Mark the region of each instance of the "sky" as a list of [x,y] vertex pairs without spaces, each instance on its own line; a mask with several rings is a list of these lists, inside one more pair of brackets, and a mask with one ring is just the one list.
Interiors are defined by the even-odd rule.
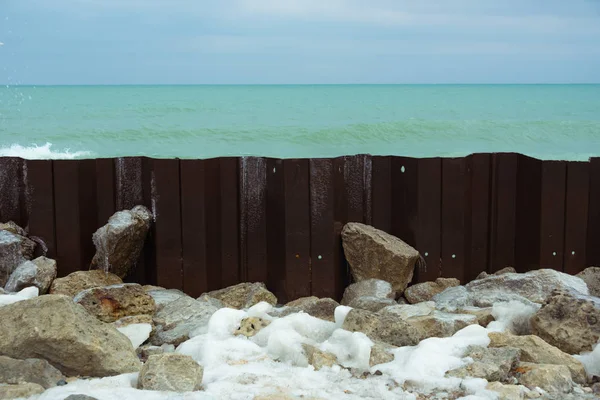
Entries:
[[383,83],[600,83],[600,0],[211,0],[0,0],[0,84],[294,84]]

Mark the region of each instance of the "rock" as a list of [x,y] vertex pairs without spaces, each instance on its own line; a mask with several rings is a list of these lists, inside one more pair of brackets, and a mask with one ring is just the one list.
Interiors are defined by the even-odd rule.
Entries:
[[515,268],[511,267],[506,267],[504,268],[499,270],[489,275],[486,271],[482,271],[475,279],[476,280],[485,278],[491,276],[496,275],[502,275],[508,273],[516,273],[516,272]]
[[160,346],[148,345],[144,345],[139,347],[136,350],[138,357],[142,362],[146,362],[150,355],[158,355],[166,353],[164,347]]
[[367,310],[373,312],[377,312],[386,307],[394,305],[397,305],[396,301],[392,299],[388,298],[381,298],[366,296],[364,297],[359,297],[352,300],[348,305],[349,307],[362,309]]
[[379,342],[375,342],[371,348],[371,350],[369,362],[369,366],[372,367],[376,365],[387,363],[393,361],[395,357],[390,351],[397,347],[389,345]]
[[188,299],[193,300],[192,298],[188,296],[183,292],[177,289],[162,289],[158,290],[145,291],[147,294],[151,296],[154,300],[156,307],[157,312],[161,310],[168,304],[183,297],[187,297]]
[[417,344],[422,334],[419,330],[400,318],[393,315],[382,314],[382,315],[359,309],[352,309],[347,315],[344,321],[342,328],[352,332],[361,332],[365,334],[373,341],[378,341],[397,346],[408,346]]
[[63,400],[97,400],[96,398],[89,396],[81,394],[75,394],[67,397]]
[[525,399],[525,389],[522,385],[517,385],[503,384],[499,382],[491,382],[487,384],[486,389],[495,392],[499,395],[497,400],[518,400]]
[[236,285],[207,293],[210,297],[215,298],[223,302],[226,307],[237,309],[246,309],[262,301],[272,305],[277,304],[277,299],[274,294],[268,291],[264,283],[241,283]]
[[573,387],[573,383],[569,369],[565,365],[540,364],[521,362],[515,372],[519,383],[531,389],[538,387],[550,393],[567,393],[571,391]]
[[138,389],[161,391],[188,392],[200,390],[203,376],[203,368],[191,357],[186,355],[171,353],[150,356],[140,372],[138,380]]
[[472,315],[447,313],[442,311],[434,310],[431,314],[423,316],[415,316],[404,320],[420,332],[419,341],[431,337],[449,337],[458,331],[469,325],[477,324],[477,318]]
[[429,282],[419,283],[409,287],[404,292],[404,296],[410,304],[414,304],[429,301],[437,294],[442,292],[449,287],[455,287],[460,285],[460,280],[453,278],[438,278],[433,282]]
[[0,383],[11,384],[30,383],[34,383],[39,385],[46,389],[56,386],[58,381],[64,379],[62,373],[52,366],[46,360],[32,359],[21,360],[3,356],[0,355]]
[[547,342],[570,354],[578,354],[585,351],[590,351],[600,338],[600,298],[578,294],[574,292],[560,291],[555,291],[541,308],[531,319],[531,326],[534,334],[540,337]]
[[435,302],[424,302],[413,305],[402,304],[386,307],[382,309],[377,313],[382,314],[388,314],[393,315],[405,320],[411,317],[422,316],[430,315],[435,309]]
[[151,343],[155,345],[172,344],[176,346],[189,339],[192,335],[196,335],[206,333],[209,319],[218,308],[208,303],[199,301],[187,296],[183,296],[167,304],[159,311],[155,314],[153,319],[157,329],[150,339]]
[[517,348],[521,350],[521,354],[520,358],[521,362],[528,362],[541,364],[564,365],[570,370],[573,380],[579,383],[584,383],[588,380],[583,364],[572,356],[549,344],[535,335],[519,336],[498,332],[493,332],[488,334],[491,341],[489,345],[490,348],[511,347]]
[[335,321],[334,314],[335,314],[335,310],[340,304],[334,300],[329,298],[323,298],[321,299],[314,296],[297,299],[291,302],[287,303],[285,308],[279,312],[278,317],[282,317],[299,312],[304,312],[314,317],[333,322]]
[[492,307],[483,308],[475,307],[465,307],[455,311],[456,313],[473,315],[478,319],[478,324],[483,327],[487,327],[489,323],[495,320],[494,316],[492,314]]
[[564,273],[549,269],[541,269],[521,274],[517,273],[507,273],[500,275],[494,275],[481,279],[473,281],[464,286],[460,286],[449,288],[438,294],[433,299],[439,309],[445,309],[449,310],[471,306],[480,307],[490,307],[499,302],[518,301],[531,306],[535,303],[542,304],[554,289],[574,290],[583,294],[588,294],[587,287],[582,279]]
[[107,224],[97,230],[93,235],[92,239],[96,249],[96,253],[92,261],[92,268],[109,271],[122,278],[126,277],[137,262],[145,241],[146,236],[153,218],[151,213],[146,207],[137,205],[134,209],[120,211],[111,216]]
[[20,236],[5,230],[0,230],[0,286],[4,288],[4,286],[15,269],[26,260],[23,256],[21,250],[21,243]]
[[5,306],[0,308],[0,338],[0,354],[19,359],[34,358],[43,358],[67,376],[78,375],[100,377],[138,371],[140,366],[134,350],[128,338],[120,333],[112,326],[101,322],[86,312],[83,307],[73,302],[69,297],[57,295],[47,295]]
[[53,281],[49,291],[50,294],[60,294],[72,297],[76,296],[80,292],[89,288],[108,286],[123,283],[121,279],[114,274],[105,272],[98,270],[92,270],[90,271],[77,271],[70,274],[65,277],[56,279]]
[[12,221],[11,221],[4,223],[0,223],[0,230],[4,230],[14,234],[19,235],[24,237],[28,236],[27,232],[22,228]]
[[334,354],[321,350],[316,347],[306,343],[303,343],[302,346],[305,354],[307,358],[308,364],[314,366],[315,370],[319,370],[324,367],[331,367],[337,364],[337,358]]
[[88,312],[104,322],[111,323],[128,316],[141,315],[154,315],[156,308],[154,299],[144,291],[141,285],[131,283],[86,289],[74,297],[73,301],[83,306]]
[[587,285],[590,295],[593,296],[600,297],[600,267],[589,267],[584,270],[576,275],[578,277],[584,280]]
[[126,316],[112,323],[115,328],[122,328],[134,324],[147,324],[154,325],[153,318],[151,315],[146,315],[142,314],[140,315]]
[[398,238],[370,226],[358,223],[347,223],[342,230],[342,240],[345,256],[350,266],[350,270],[355,282],[360,282],[372,278],[384,280],[391,283],[393,289],[397,294],[401,294],[412,279],[415,266],[419,258],[419,252]]
[[270,324],[270,321],[257,317],[248,317],[241,320],[239,327],[235,330],[234,335],[239,336],[237,335],[242,335],[247,337],[251,337]]
[[467,378],[467,377],[480,378],[489,381],[505,381],[508,377],[512,369],[518,365],[521,349],[511,347],[493,348],[487,348],[479,346],[469,346],[464,357],[472,358],[473,362],[460,368],[449,371],[446,375],[450,377]]
[[219,309],[221,308],[225,308],[227,306],[222,301],[212,297],[205,293],[199,297],[198,296],[197,301],[202,303],[205,304],[213,306]]
[[42,256],[32,261],[26,261],[20,265],[14,270],[6,284],[6,290],[10,292],[17,292],[26,287],[34,286],[38,288],[40,295],[46,294],[57,274],[57,266],[56,261]]
[[0,287],[0,295],[5,294],[6,293],[4,289]]
[[43,387],[35,383],[21,383],[19,384],[0,384],[0,399],[7,400],[26,398],[42,393],[46,390]]
[[36,243],[28,237],[25,231],[11,221],[11,222],[4,224],[0,224],[0,238],[8,234],[13,235],[19,242],[19,249],[22,256],[25,260],[31,260],[35,251]]
[[395,299],[396,293],[389,282],[379,279],[368,279],[351,284],[345,289],[341,304],[344,305],[349,305],[354,300],[360,297],[372,297],[384,299]]

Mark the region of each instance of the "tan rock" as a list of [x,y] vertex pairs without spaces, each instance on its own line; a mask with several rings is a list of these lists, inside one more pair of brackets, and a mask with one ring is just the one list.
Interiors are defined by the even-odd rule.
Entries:
[[573,383],[569,369],[565,365],[539,364],[522,362],[516,370],[516,375],[519,383],[531,389],[538,387],[550,393],[567,393],[571,391],[573,387]]
[[478,324],[477,319],[475,316],[464,314],[456,314],[443,312],[435,310],[431,314],[423,316],[417,316],[411,317],[405,320],[405,321],[420,332],[419,341],[431,337],[450,337],[460,330],[469,325]]
[[153,318],[151,315],[141,314],[139,315],[127,316],[120,319],[112,323],[117,328],[121,328],[129,325],[136,324],[147,324],[154,325]]
[[281,311],[278,316],[282,317],[299,312],[304,312],[314,317],[333,322],[334,321],[335,309],[340,305],[335,300],[328,298],[318,298],[314,296],[306,297],[295,300],[286,304],[286,308]]
[[201,389],[203,374],[203,367],[198,364],[192,357],[186,355],[171,353],[150,356],[140,372],[138,380],[138,389],[160,391],[187,392],[196,391]]
[[394,300],[396,296],[396,292],[389,282],[379,279],[367,279],[351,284],[345,289],[341,304],[344,305],[348,305],[357,298],[364,297],[368,297]]
[[489,323],[495,320],[494,316],[492,314],[492,307],[483,308],[473,307],[464,307],[464,308],[456,310],[456,313],[473,315],[478,319],[478,324],[483,327],[487,327]]
[[528,362],[542,364],[563,365],[567,366],[570,371],[574,381],[584,384],[587,380],[587,376],[583,364],[572,356],[549,344],[535,335],[519,336],[498,332],[493,332],[488,334],[491,341],[488,347],[510,347],[519,348],[521,351],[520,362]]
[[428,282],[420,283],[410,286],[405,290],[404,295],[408,302],[412,304],[429,301],[436,295],[441,292],[450,287],[460,286],[460,280],[453,278],[438,278],[433,282]]
[[19,399],[28,398],[37,394],[43,393],[45,390],[43,387],[35,383],[21,383],[19,384],[0,384],[0,399],[7,400]]
[[487,384],[486,389],[495,392],[499,395],[498,400],[518,400],[525,399],[525,389],[522,385],[517,385],[503,384],[499,382],[491,382]]
[[362,309],[367,310],[373,312],[377,312],[386,307],[394,305],[397,305],[396,301],[392,299],[388,298],[366,297],[359,297],[352,300],[348,305],[349,307]]
[[58,295],[46,295],[0,307],[0,338],[0,354],[19,359],[34,358],[43,358],[66,375],[96,376],[101,377],[139,371],[140,365],[130,340],[110,325],[101,322],[91,315],[81,306],[73,302],[69,297]]
[[242,335],[247,337],[251,337],[255,335],[261,330],[270,324],[270,321],[257,317],[248,317],[241,320],[240,325],[233,334],[237,336]]
[[415,266],[419,258],[419,253],[413,248],[398,238],[370,226],[358,223],[347,223],[342,230],[342,240],[345,256],[349,264],[354,281],[358,282],[374,278],[390,282],[394,291],[401,294],[412,279]]
[[382,315],[359,309],[352,309],[346,317],[342,328],[352,332],[361,332],[367,335],[371,340],[382,342],[396,346],[416,345],[422,335],[421,331],[402,319],[392,315]]
[[505,267],[489,275],[486,271],[482,271],[474,280],[481,279],[494,275],[502,275],[508,273],[516,273],[517,271],[512,267]]
[[45,360],[37,359],[31,359],[21,360],[3,356],[0,355],[0,383],[11,384],[17,384],[29,382],[37,384],[46,389],[56,386],[59,381],[64,379],[63,374]]
[[37,258],[32,261],[26,261],[16,268],[11,275],[5,286],[6,290],[10,292],[17,292],[27,287],[36,286],[39,290],[39,295],[46,294],[57,274],[57,265],[56,261],[42,256]]
[[65,277],[56,279],[53,281],[49,291],[50,294],[60,294],[73,297],[82,291],[87,289],[124,283],[119,277],[113,274],[98,270],[93,270],[91,271],[77,271],[72,273]]
[[327,352],[321,350],[316,347],[305,343],[301,345],[307,358],[308,364],[314,366],[315,370],[319,370],[324,367],[331,367],[337,364],[337,358],[334,354]]
[[264,283],[240,283],[240,284],[207,293],[211,297],[215,298],[223,302],[227,308],[242,309],[248,308],[258,303],[263,301],[273,305],[277,304],[277,299],[274,294],[268,291]]
[[471,377],[484,379],[490,382],[495,381],[505,381],[508,377],[512,369],[518,365],[520,354],[520,349],[510,347],[494,348],[488,348],[477,346],[470,346],[464,356],[471,358],[473,362],[465,366],[447,372],[446,376],[464,378]]
[[77,303],[82,305],[88,312],[104,322],[111,323],[128,316],[141,315],[154,315],[156,308],[153,298],[145,292],[139,284],[119,284],[109,286],[87,289],[77,294],[73,300]]
[[130,210],[119,211],[109,218],[108,223],[97,230],[93,235],[92,239],[96,248],[96,253],[92,261],[91,268],[109,271],[122,278],[128,275],[137,262],[142,249],[153,218],[152,213],[145,207],[139,205]]
[[370,358],[369,363],[370,367],[381,364],[388,363],[394,360],[394,355],[390,351],[397,347],[383,343],[379,342],[375,342],[371,348]]
[[588,287],[589,293],[592,296],[600,297],[600,267],[589,267],[584,270],[576,275],[578,277],[584,280]]

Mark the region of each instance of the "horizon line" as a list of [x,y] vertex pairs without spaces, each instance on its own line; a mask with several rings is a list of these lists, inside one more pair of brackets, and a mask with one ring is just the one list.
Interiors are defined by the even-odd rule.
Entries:
[[41,84],[29,83],[20,83],[16,84],[6,83],[0,83],[0,86],[8,87],[42,87],[65,86],[438,86],[464,86],[491,85],[501,86],[512,85],[517,86],[538,85],[557,85],[600,85],[600,82],[558,82],[504,83],[488,83],[484,82],[478,83],[45,83]]

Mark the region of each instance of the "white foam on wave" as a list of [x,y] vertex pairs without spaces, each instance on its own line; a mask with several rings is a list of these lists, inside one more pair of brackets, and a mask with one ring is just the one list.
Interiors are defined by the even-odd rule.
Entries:
[[88,151],[75,151],[71,152],[68,148],[62,151],[55,151],[51,149],[53,143],[47,143],[41,146],[36,145],[28,146],[27,147],[17,144],[13,144],[8,147],[0,147],[0,157],[18,157],[26,159],[75,159],[90,156],[92,153]]

